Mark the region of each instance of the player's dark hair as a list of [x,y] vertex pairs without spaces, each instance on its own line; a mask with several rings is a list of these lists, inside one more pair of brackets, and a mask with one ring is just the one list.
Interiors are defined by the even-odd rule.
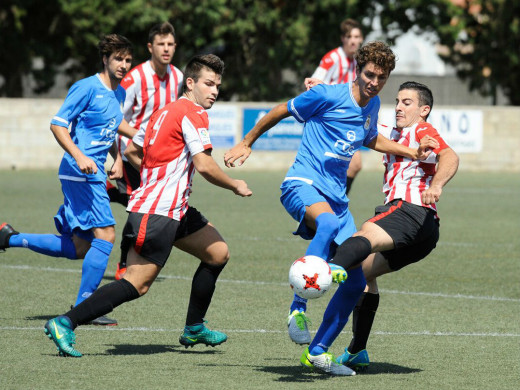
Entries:
[[349,35],[352,30],[356,28],[360,30],[361,31],[361,35],[363,36],[363,32],[360,23],[352,19],[348,18],[348,19],[343,20],[340,26],[341,35],[344,36]]
[[110,34],[105,36],[98,42],[98,49],[101,60],[102,67],[104,66],[103,59],[105,55],[108,59],[112,53],[117,53],[123,55],[133,55],[133,47],[131,42],[125,37],[121,35],[117,34]]
[[[206,69],[212,71],[221,76],[223,74],[225,65],[223,61],[217,56],[213,54],[208,54],[204,55],[198,55],[191,58],[186,66],[184,73],[184,80],[190,78],[197,82],[199,78],[202,69]],[[186,92],[187,89],[186,82],[184,82],[183,87],[183,92]]]
[[172,34],[174,39],[174,41],[176,37],[174,27],[168,22],[161,22],[163,23],[158,23],[152,26],[149,32],[148,39],[148,43],[153,43],[154,39],[156,35],[163,35]]
[[388,76],[395,67],[396,56],[386,43],[379,41],[373,41],[361,46],[356,52],[354,56],[359,70],[362,70],[367,63],[371,62],[384,70]]
[[424,106],[426,105],[430,107],[430,113],[433,106],[434,100],[433,95],[430,89],[426,85],[413,81],[409,81],[402,83],[399,87],[399,91],[406,90],[413,90],[417,92],[419,99],[419,105]]

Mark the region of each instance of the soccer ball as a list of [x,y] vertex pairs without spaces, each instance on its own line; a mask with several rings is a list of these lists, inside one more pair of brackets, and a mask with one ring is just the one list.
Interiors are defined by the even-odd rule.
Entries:
[[330,288],[332,284],[332,275],[330,267],[326,261],[316,256],[309,255],[298,259],[291,265],[289,272],[289,283],[291,287],[298,296],[307,299],[314,299],[323,296]]

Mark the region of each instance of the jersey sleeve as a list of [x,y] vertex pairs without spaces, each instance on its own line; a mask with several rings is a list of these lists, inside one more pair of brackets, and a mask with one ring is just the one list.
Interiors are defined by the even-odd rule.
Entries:
[[191,154],[195,155],[209,149],[212,149],[212,146],[208,130],[209,125],[208,116],[204,110],[201,114],[199,110],[198,112],[190,112],[182,119],[182,131],[185,142]]
[[143,127],[141,127],[137,132],[132,139],[133,142],[137,145],[141,147],[143,147],[144,143],[145,133],[145,128]]
[[132,110],[134,103],[135,98],[137,91],[137,84],[134,79],[131,73],[130,73],[121,81],[120,86],[124,88],[126,92],[126,96],[123,107],[123,111],[125,119],[130,123],[132,115]]
[[68,128],[71,122],[78,117],[79,114],[85,110],[90,101],[90,92],[91,90],[85,82],[77,82],[70,88],[63,104],[56,115],[51,119],[51,124]]
[[326,105],[327,99],[326,89],[324,84],[320,84],[292,99],[288,101],[287,106],[289,113],[299,122],[304,122],[313,116],[321,112]]
[[444,140],[437,131],[431,124],[427,123],[421,123],[417,125],[415,132],[416,139],[419,143],[424,136],[428,135],[436,139],[439,143],[439,147],[433,150],[434,153],[437,154],[442,150],[449,147]]

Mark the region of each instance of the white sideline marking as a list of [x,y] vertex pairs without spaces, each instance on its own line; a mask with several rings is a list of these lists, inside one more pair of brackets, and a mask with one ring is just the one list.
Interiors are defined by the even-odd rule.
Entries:
[[[370,334],[385,336],[431,336],[454,337],[520,337],[520,334],[514,333],[485,333],[463,332],[459,333],[455,332],[433,332],[429,331],[411,332],[397,332],[375,331]],[[176,333],[182,332],[183,328],[174,328],[170,329],[166,328],[129,327],[119,327],[82,326],[76,330],[79,331],[119,332],[153,332]],[[286,330],[247,329],[246,329],[221,329],[221,331],[228,333],[256,334],[260,333],[265,334],[287,334]],[[0,330],[5,331],[22,331],[26,330],[33,331],[43,331],[43,326],[37,327],[26,327],[0,326]],[[341,333],[350,333],[346,331]]]
[[[395,294],[417,296],[425,296],[441,298],[463,299],[474,300],[494,301],[513,302],[520,302],[520,298],[497,297],[493,296],[481,296],[458,294],[449,294],[429,292],[420,292],[404,291],[380,289],[381,293],[391,294]],[[1,264],[0,268],[27,270],[32,270],[56,272],[75,273],[81,273],[80,269],[55,268],[49,267],[38,267],[26,265],[11,265]],[[218,279],[218,283],[231,283],[238,284],[259,285],[280,286],[287,287],[287,283],[259,281],[238,280],[228,279]],[[158,279],[166,279],[191,281],[192,277],[174,275],[160,274]]]

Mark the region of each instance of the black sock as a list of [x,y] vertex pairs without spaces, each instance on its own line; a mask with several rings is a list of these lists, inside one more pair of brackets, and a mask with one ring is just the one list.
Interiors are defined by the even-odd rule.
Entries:
[[353,312],[353,319],[352,323],[353,333],[353,337],[347,351],[353,354],[357,353],[365,348],[370,334],[371,329],[379,303],[380,294],[363,293],[358,302]]
[[139,293],[133,285],[125,279],[123,279],[107,284],[99,288],[88,298],[65,314],[71,321],[74,329],[78,326],[86,323],[110,312],[116,307],[123,303],[139,298]]
[[346,194],[348,195],[351,189],[351,187],[355,177],[348,177],[347,175],[346,188]]
[[340,245],[337,249],[332,261],[332,263],[342,266],[346,270],[354,266],[359,264],[371,254],[372,248],[369,240],[361,236],[354,237],[350,237]]
[[186,321],[186,325],[188,326],[202,323],[203,321],[209,306],[215,289],[215,285],[218,277],[225,265],[219,266],[211,266],[205,263],[201,262],[193,278],[191,291]]

